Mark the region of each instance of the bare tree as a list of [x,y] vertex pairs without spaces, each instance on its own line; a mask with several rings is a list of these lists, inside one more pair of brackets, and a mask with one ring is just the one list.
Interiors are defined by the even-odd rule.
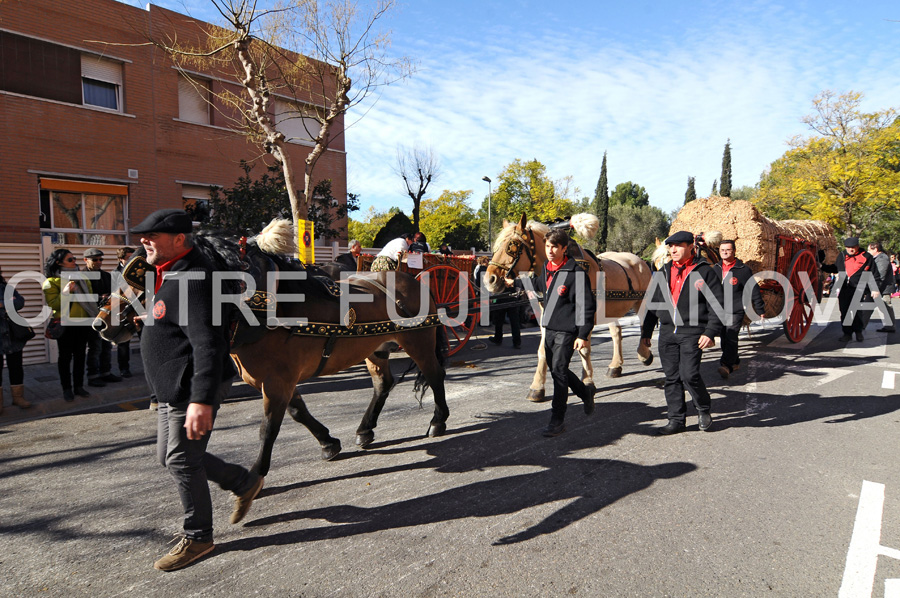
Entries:
[[439,160],[430,146],[417,145],[412,148],[398,145],[397,152],[397,161],[395,171],[403,179],[406,192],[413,202],[413,226],[418,232],[419,228],[420,204],[430,184],[438,179],[440,175],[440,165]]
[[[284,0],[267,9],[258,8],[258,0],[209,0],[224,20],[224,26],[206,27],[195,39],[183,40],[169,32],[149,35],[152,43],[163,49],[187,78],[196,82],[195,69],[218,72],[239,85],[233,92],[225,85],[203,90],[211,105],[278,162],[283,171],[295,224],[307,214],[303,207],[309,202],[314,187],[313,172],[317,162],[334,138],[336,124],[349,109],[361,102],[378,88],[409,76],[413,69],[408,59],[389,57],[390,33],[377,30],[383,19],[396,5],[396,0],[377,0],[371,10],[361,11],[354,0]],[[296,129],[300,123],[314,145],[304,161],[302,197],[297,195],[295,170],[285,149],[287,128]]]

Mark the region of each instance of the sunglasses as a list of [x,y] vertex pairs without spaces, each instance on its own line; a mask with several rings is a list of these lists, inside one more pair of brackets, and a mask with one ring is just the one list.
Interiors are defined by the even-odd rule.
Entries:
[[100,257],[97,257],[93,258],[85,258],[91,261],[104,261],[104,258]]
[[69,257],[65,259],[62,261],[65,263],[72,263],[78,261],[73,257]]

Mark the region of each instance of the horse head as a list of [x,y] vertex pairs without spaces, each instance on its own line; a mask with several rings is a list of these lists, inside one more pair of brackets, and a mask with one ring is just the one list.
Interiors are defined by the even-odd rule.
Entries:
[[514,280],[519,273],[532,270],[535,265],[535,255],[536,245],[535,238],[524,212],[517,223],[504,222],[503,229],[494,244],[492,257],[487,268],[483,281],[487,290],[493,293],[499,293],[512,284]]

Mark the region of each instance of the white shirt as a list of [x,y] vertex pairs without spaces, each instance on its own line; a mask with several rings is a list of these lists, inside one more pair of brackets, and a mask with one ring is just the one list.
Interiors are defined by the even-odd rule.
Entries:
[[408,242],[404,238],[400,237],[393,240],[386,244],[383,249],[379,252],[378,257],[384,256],[394,260],[398,260],[401,252],[408,250],[409,246]]

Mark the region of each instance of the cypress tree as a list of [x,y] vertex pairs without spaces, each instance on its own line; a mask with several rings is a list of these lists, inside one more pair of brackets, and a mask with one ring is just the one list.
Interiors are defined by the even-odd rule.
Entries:
[[719,195],[718,188],[718,181],[716,178],[713,183],[711,192],[711,196],[715,196]]
[[684,204],[686,205],[687,203],[696,199],[695,181],[695,177],[688,176],[687,189],[685,195]]
[[730,139],[728,139],[725,145],[722,159],[721,184],[720,195],[724,197],[731,197],[732,179],[731,154]]
[[598,235],[598,250],[602,252],[606,250],[606,246],[608,230],[608,217],[609,199],[607,173],[607,155],[604,151],[601,169],[601,172],[595,192],[593,203],[593,211],[600,221]]

